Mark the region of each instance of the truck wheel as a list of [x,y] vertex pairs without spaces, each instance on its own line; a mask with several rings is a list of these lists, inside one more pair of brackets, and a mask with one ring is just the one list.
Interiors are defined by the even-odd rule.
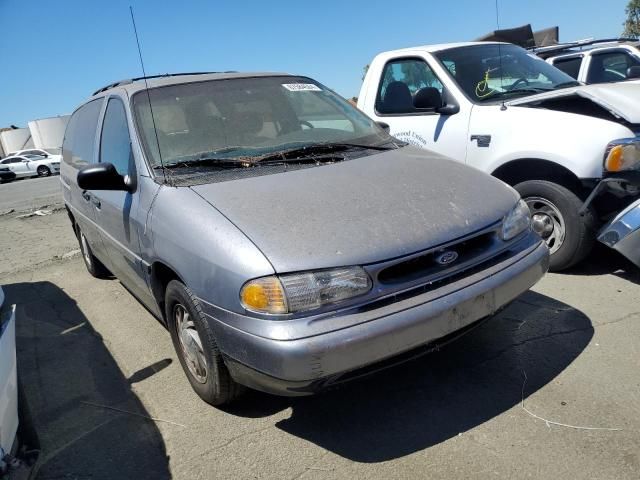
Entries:
[[77,234],[81,252],[85,265],[89,273],[93,276],[100,279],[108,278],[111,274],[109,271],[93,254],[86,238],[78,226]]
[[595,236],[594,228],[595,216],[593,210],[588,210],[582,217],[578,212],[584,202],[567,188],[552,182],[540,180],[533,180],[520,183],[515,188],[528,205],[532,216],[532,229],[545,240],[550,250],[550,271],[561,271],[574,265],[586,257],[593,247]]
[[172,280],[167,286],[165,296],[165,313],[174,346],[183,369],[193,389],[206,402],[215,406],[225,405],[231,403],[241,391],[241,386],[233,380],[223,360],[222,355],[217,346],[213,333],[203,313],[198,300],[192,292],[183,284],[176,280]]

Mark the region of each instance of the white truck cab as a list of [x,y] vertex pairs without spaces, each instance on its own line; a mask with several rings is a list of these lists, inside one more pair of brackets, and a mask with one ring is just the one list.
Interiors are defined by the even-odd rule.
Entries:
[[640,110],[636,106],[640,100],[640,84],[629,83],[583,86],[572,78],[535,55],[512,44],[484,42],[424,46],[381,53],[374,58],[366,74],[358,99],[358,107],[374,119],[389,126],[390,133],[399,139],[423,148],[438,152],[492,174],[516,188],[529,205],[535,230],[546,239],[551,252],[551,269],[557,271],[574,265],[588,254],[595,240],[597,224],[623,210],[639,193],[638,186],[627,180],[627,172],[637,171],[640,165]]
[[531,49],[540,57],[580,82],[587,84],[628,81],[637,81],[640,76],[640,42],[622,39],[621,40],[599,41],[581,41],[553,46]]

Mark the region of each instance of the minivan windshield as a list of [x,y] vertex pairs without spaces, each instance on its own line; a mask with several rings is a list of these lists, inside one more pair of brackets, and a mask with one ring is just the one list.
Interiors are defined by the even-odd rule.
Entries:
[[139,92],[133,96],[133,109],[144,147],[153,166],[160,166],[161,162],[166,167],[179,166],[207,159],[214,166],[219,158],[219,165],[228,164],[225,160],[265,157],[280,151],[297,150],[312,146],[345,145],[356,144],[360,148],[370,146],[374,148],[392,141],[391,137],[373,121],[326,87],[306,77],[278,76],[222,79],[152,88],[147,92]]
[[535,55],[519,47],[509,44],[482,44],[447,49],[434,54],[469,98],[476,103],[480,103],[519,97],[562,88],[579,85],[579,82]]

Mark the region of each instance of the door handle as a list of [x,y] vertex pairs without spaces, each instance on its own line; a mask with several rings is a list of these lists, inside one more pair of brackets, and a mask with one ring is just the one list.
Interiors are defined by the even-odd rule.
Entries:
[[101,205],[101,204],[100,200],[94,197],[93,196],[91,200],[93,205],[98,209],[100,209]]
[[87,202],[91,200],[91,194],[89,193],[86,190],[82,192],[82,197],[83,197],[86,202],[87,200]]

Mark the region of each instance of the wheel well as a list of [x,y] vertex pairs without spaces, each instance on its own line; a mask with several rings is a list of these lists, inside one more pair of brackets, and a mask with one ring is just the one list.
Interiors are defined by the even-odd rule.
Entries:
[[492,175],[512,186],[527,180],[545,180],[554,182],[567,188],[577,194],[581,194],[582,185],[578,177],[568,169],[552,161],[537,159],[520,159],[511,161],[497,168]]
[[166,288],[169,282],[173,280],[178,280],[182,282],[182,280],[178,274],[172,269],[166,265],[160,262],[154,262],[151,266],[151,290],[162,314],[163,320],[165,316],[164,307],[164,299]]

